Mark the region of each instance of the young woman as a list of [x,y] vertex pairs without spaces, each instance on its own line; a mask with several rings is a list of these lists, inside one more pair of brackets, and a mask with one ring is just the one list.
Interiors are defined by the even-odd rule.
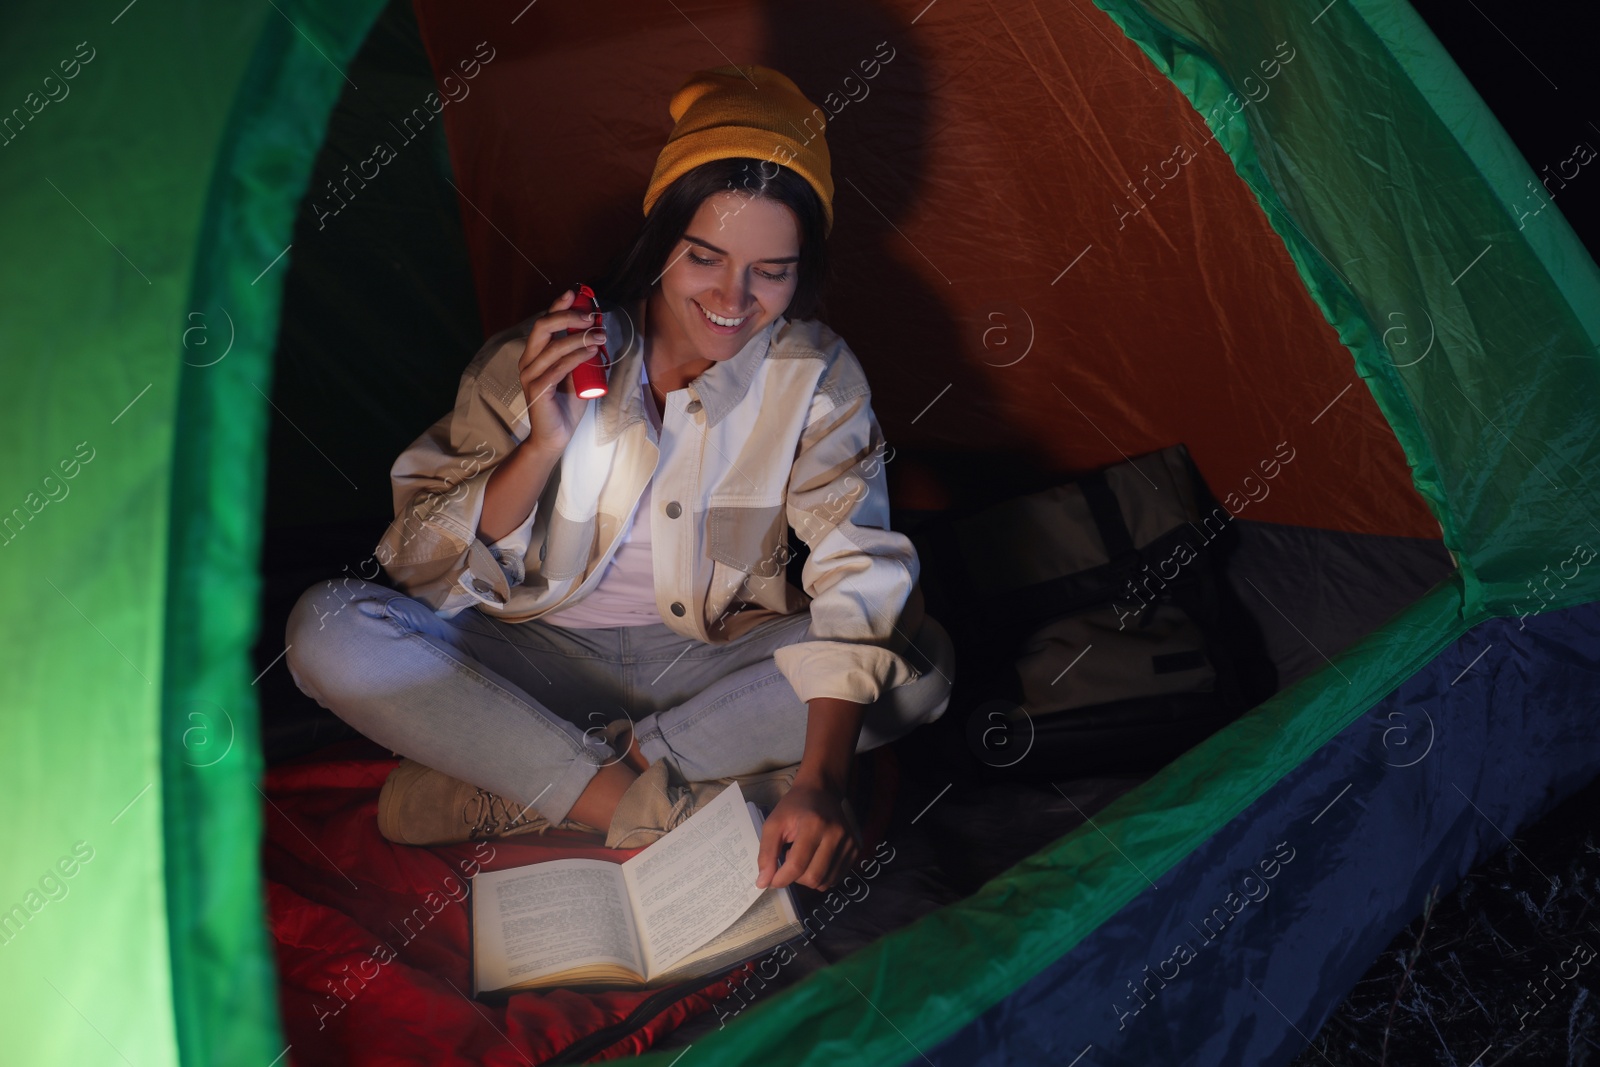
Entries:
[[[407,757],[380,794],[379,828],[390,840],[425,845],[560,826],[604,832],[611,847],[635,847],[661,836],[735,779],[752,799],[771,805],[760,848],[758,885],[829,887],[849,869],[860,848],[847,800],[854,757],[939,717],[948,702],[953,666],[949,637],[921,608],[918,559],[909,539],[889,529],[884,443],[861,366],[845,342],[814,317],[823,284],[833,189],[821,112],[780,72],[750,65],[696,72],[670,102],[675,126],[645,193],[643,231],[596,288],[604,313],[580,314],[569,289],[543,313],[490,339],[464,372],[455,406],[398,458],[392,472],[397,512],[375,555],[397,588],[357,581],[311,588],[288,622],[289,665],[300,688],[371,738]],[[586,401],[573,393],[569,374],[604,342],[611,357],[606,397]],[[791,529],[808,546],[799,591],[786,579]]]

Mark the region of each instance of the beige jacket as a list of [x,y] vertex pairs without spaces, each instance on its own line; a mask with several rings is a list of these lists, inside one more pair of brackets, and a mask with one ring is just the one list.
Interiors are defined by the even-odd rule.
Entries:
[[[643,302],[603,311],[608,350],[613,354],[608,393],[587,407],[532,513],[519,528],[488,545],[476,535],[489,473],[531,432],[517,367],[533,317],[490,338],[463,373],[455,406],[401,454],[391,470],[396,514],[375,555],[397,587],[449,619],[470,606],[514,624],[581,598],[597,584],[653,475],[651,529],[657,609],[672,630],[710,644],[725,643],[766,620],[810,609],[809,639],[777,650],[776,664],[802,700],[831,696],[869,704],[884,690],[918,678],[920,672],[902,656],[922,617],[918,557],[908,537],[890,530],[882,437],[862,367],[846,343],[821,322],[776,319],[733,356],[667,396],[660,441],[641,405]],[[798,590],[785,579],[791,527],[809,547]]]

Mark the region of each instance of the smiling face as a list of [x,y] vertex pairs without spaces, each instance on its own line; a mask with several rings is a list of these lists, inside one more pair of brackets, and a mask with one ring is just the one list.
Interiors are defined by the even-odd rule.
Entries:
[[788,307],[797,287],[800,234],[796,217],[788,207],[774,200],[721,191],[703,201],[668,260],[668,265],[650,296],[647,325],[654,352],[652,378],[660,372],[674,389],[709,368],[710,363],[729,359]]

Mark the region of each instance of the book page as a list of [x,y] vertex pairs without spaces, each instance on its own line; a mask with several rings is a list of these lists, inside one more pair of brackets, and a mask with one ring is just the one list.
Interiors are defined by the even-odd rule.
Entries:
[[622,865],[638,921],[639,936],[644,952],[647,978],[664,972],[733,924],[763,892],[757,886],[759,839],[739,786],[735,781],[674,830]]
[[687,972],[696,971],[700,963],[726,957],[740,957],[760,951],[802,930],[789,890],[785,887],[766,889],[753,905],[729,928],[679,962],[673,970]]
[[480,874],[472,880],[476,984],[480,991],[497,989],[592,963],[615,963],[644,975],[635,926],[618,864],[597,860],[569,859]]
[[[772,945],[802,929],[789,888],[767,888],[737,921],[702,947],[680,961],[674,969],[678,971],[699,971],[699,964],[733,955],[744,955],[743,946]],[[746,802],[759,840],[765,821],[763,814],[753,802]],[[747,952],[757,952],[762,950],[752,947]]]

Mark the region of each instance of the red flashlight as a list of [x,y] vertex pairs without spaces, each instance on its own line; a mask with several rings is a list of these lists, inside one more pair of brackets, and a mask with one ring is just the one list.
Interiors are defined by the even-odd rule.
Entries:
[[[571,373],[574,390],[581,399],[592,399],[605,396],[608,391],[606,368],[609,362],[608,352],[605,344],[603,327],[588,327],[602,331],[599,349],[595,356],[575,367]],[[592,312],[596,310],[595,293],[589,286],[579,283],[573,286],[575,297],[572,308],[581,312]],[[568,328],[568,335],[587,331],[579,328]]]

